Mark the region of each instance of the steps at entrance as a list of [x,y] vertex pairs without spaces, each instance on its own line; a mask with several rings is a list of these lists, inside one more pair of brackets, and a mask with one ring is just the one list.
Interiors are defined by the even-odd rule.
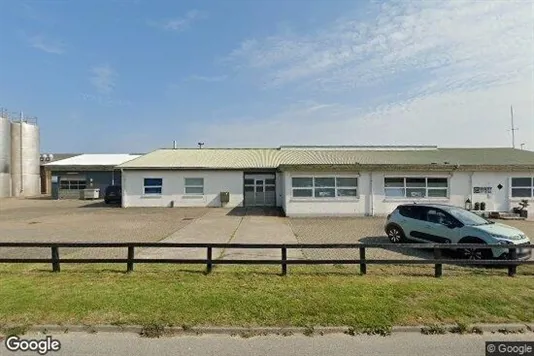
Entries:
[[495,219],[510,220],[525,220],[525,218],[516,213],[507,212],[503,212],[493,211],[494,212],[489,212],[489,218]]

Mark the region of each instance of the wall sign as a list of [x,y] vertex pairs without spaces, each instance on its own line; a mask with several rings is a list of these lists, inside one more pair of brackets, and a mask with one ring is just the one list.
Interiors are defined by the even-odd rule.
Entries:
[[491,194],[492,192],[492,187],[474,187],[473,189],[473,193],[476,194]]

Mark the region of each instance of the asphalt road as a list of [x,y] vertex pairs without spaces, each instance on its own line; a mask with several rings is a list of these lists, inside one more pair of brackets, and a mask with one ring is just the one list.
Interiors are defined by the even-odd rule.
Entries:
[[[376,336],[362,336],[330,335],[309,337],[300,335],[290,336],[266,336],[247,338],[216,335],[166,337],[157,339],[142,338],[134,334],[102,333],[97,334],[77,333],[51,335],[61,342],[61,351],[51,352],[47,355],[68,356],[131,356],[142,355],[175,356],[180,355],[224,356],[247,355],[284,356],[295,355],[318,356],[328,355],[333,356],[347,355],[356,356],[360,355],[371,356],[375,355],[440,356],[460,355],[465,356],[485,355],[485,341],[534,341],[534,333],[504,335],[500,334],[468,335],[423,335],[416,333],[401,333],[386,337]],[[38,355],[38,352],[12,352],[5,349],[4,340],[0,349],[0,355]],[[44,338],[44,335],[29,335],[24,338]]]

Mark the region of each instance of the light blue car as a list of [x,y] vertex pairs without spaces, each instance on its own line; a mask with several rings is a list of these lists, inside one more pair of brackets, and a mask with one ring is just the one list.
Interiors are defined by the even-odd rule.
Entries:
[[[529,259],[532,255],[532,248],[521,248],[521,246],[530,244],[529,238],[519,229],[503,224],[493,222],[462,208],[447,205],[427,204],[407,204],[398,206],[392,213],[388,215],[385,227],[385,231],[390,241],[394,243],[406,242],[412,240],[420,242],[441,243],[467,243],[500,244],[504,246],[517,245],[516,253],[518,259]],[[467,248],[458,250],[460,257],[473,260],[492,259],[492,258],[509,259],[509,248],[488,248]]]

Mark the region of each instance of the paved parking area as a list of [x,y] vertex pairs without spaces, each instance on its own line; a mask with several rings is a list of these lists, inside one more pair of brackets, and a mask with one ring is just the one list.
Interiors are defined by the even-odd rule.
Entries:
[[[269,243],[356,243],[361,242],[374,243],[389,242],[383,231],[385,219],[381,217],[337,218],[309,218],[287,219],[267,211],[259,211],[247,209],[187,208],[133,208],[123,209],[98,202],[71,200],[27,199],[0,199],[0,241],[119,242],[158,242]],[[206,249],[187,249],[154,248],[136,250],[136,258],[183,258],[200,259],[206,257]],[[213,251],[213,258],[240,259],[280,259],[280,251],[272,249],[227,249]],[[307,250],[288,250],[288,258],[341,259],[358,259],[358,250],[332,250],[306,249]],[[407,248],[389,249],[368,249],[366,258],[432,258],[431,252]],[[61,249],[61,257],[113,258],[126,256],[126,249]],[[10,249],[0,248],[0,256],[21,257],[49,257],[50,249]],[[534,221],[499,221],[519,228],[534,238]]]
[[[290,224],[293,231],[300,243],[327,243],[331,242],[348,243],[389,243],[388,239],[384,232],[385,217],[353,217],[351,218],[306,218],[290,219]],[[390,250],[384,249],[367,249],[366,258],[411,259],[432,258],[434,254],[430,251],[408,248],[395,248]],[[303,251],[305,257],[319,259],[358,259],[359,251],[350,249],[342,250],[327,249],[329,250],[307,249]],[[517,227],[533,239],[534,235],[534,221],[510,220],[497,220],[497,222]]]
[[[162,208],[134,208],[122,209],[116,206],[109,206],[99,202],[72,200],[29,199],[11,199],[0,199],[0,241],[11,242],[15,241],[64,242],[153,242],[162,240],[206,213],[209,209],[203,208],[166,209]],[[76,257],[82,255],[86,257],[125,257],[125,249],[61,249],[61,256]],[[50,249],[10,249],[0,248],[0,256],[41,258],[50,256]]]

